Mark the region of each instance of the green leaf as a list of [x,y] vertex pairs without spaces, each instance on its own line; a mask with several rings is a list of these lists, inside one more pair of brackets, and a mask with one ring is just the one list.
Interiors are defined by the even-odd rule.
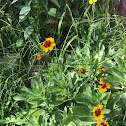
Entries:
[[13,0],[11,4],[13,4],[19,0]]
[[62,121],[62,123],[66,126],[71,122],[75,122],[74,121],[79,119],[75,116],[67,116],[69,117],[65,117]]
[[27,14],[30,12],[31,8],[30,6],[26,6],[22,7],[22,8],[19,14],[19,22],[23,22],[26,18]]
[[16,47],[21,47],[23,43],[23,39],[18,39],[16,42]]
[[121,96],[122,99],[126,100],[126,93],[123,93]]
[[75,106],[77,107],[73,107],[72,110],[75,115],[80,116],[89,116],[89,112],[90,110],[85,106]]
[[31,95],[35,95],[35,93],[26,87],[24,85],[21,90]]
[[25,28],[24,34],[25,40],[27,40],[33,32],[34,30],[32,26],[29,26]]
[[56,5],[56,6],[60,8],[60,6],[57,0],[49,0]]
[[55,113],[56,121],[61,122],[62,122],[63,117],[62,116],[57,110]]
[[55,8],[50,8],[49,12],[48,13],[49,15],[55,17],[56,15],[56,13],[57,9]]
[[17,101],[25,100],[25,98],[20,95],[18,95],[13,98],[16,102]]
[[77,55],[81,58],[82,58],[82,54],[80,52],[80,48],[78,47],[77,46],[76,51]]
[[33,78],[31,81],[31,87],[34,88],[39,89],[38,82],[37,80]]
[[109,114],[110,113],[110,109],[103,109],[105,110],[105,114]]
[[61,93],[60,92],[64,89],[62,89],[58,87],[49,87],[49,92],[53,94]]

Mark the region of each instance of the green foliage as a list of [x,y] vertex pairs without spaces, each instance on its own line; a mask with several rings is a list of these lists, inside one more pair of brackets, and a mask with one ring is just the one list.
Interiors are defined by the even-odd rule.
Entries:
[[[126,112],[126,62],[125,58],[126,48],[126,37],[124,23],[119,17],[114,9],[119,1],[97,1],[94,5],[89,5],[89,1],[83,0],[78,1],[74,0],[70,1],[66,0],[7,0],[1,0],[0,3],[1,8],[0,11],[0,56],[0,96],[1,100],[0,105],[0,125],[5,126],[11,125],[12,126],[16,125],[27,126],[96,126],[97,122],[93,119],[92,112],[93,108],[100,104],[102,105],[106,113],[104,118],[110,126],[125,126],[126,122],[125,116]],[[40,46],[45,39],[49,37],[54,37],[56,44],[54,50],[44,53]],[[100,93],[98,89],[99,81],[100,77],[105,82],[111,84],[111,89],[104,93]],[[44,59],[37,60],[37,54],[45,54]],[[98,70],[104,68],[108,71],[105,73],[99,73]],[[79,75],[78,71],[83,68],[85,71]]]

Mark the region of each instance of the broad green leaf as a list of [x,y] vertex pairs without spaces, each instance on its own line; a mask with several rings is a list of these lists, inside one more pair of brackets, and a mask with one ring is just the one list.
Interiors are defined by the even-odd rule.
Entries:
[[22,8],[19,14],[19,22],[23,22],[26,18],[27,14],[30,12],[31,8],[30,6],[26,6],[22,7]]
[[20,95],[18,95],[12,98],[17,101],[25,100],[25,98]]
[[77,120],[80,120],[75,116],[67,116],[69,117],[65,117],[62,121],[62,123],[66,126],[71,122],[73,122]]
[[77,106],[72,108],[73,113],[77,116],[89,116],[89,114],[90,110],[85,106]]
[[56,15],[56,13],[57,9],[55,8],[50,8],[49,12],[48,13],[49,15],[55,17]]
[[63,117],[62,116],[57,110],[55,113],[56,121],[61,122],[62,122]]
[[31,81],[31,87],[34,88],[39,89],[38,83],[36,79],[33,78]]
[[58,87],[49,87],[49,92],[53,94],[61,93],[60,92],[64,89],[62,89]]
[[23,46],[23,39],[18,39],[16,42],[16,46],[19,47]]
[[25,28],[24,34],[25,40],[27,40],[33,32],[34,30],[32,26],[29,26]]
[[121,96],[122,99],[126,100],[126,93],[123,93]]
[[35,95],[35,93],[31,90],[24,86],[20,89],[23,91],[31,95]]
[[109,114],[110,113],[110,109],[103,109],[105,110],[105,114]]

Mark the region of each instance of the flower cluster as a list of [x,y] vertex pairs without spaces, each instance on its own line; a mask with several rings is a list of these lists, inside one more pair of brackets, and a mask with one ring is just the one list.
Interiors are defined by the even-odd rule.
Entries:
[[[98,89],[100,93],[104,92],[108,92],[106,91],[110,90],[110,86],[112,86],[110,84],[102,81],[102,78],[100,78],[100,82],[98,83],[101,84],[97,86],[100,87]],[[101,69],[99,69],[99,73],[103,73],[101,72],[105,73],[108,71],[104,68]]]
[[99,73],[103,73],[101,72],[105,73],[108,71],[104,68],[101,69],[99,69]]
[[89,0],[89,4],[93,4],[94,3],[98,1],[96,0]]
[[109,122],[106,122],[103,118],[103,114],[105,114],[105,111],[101,108],[103,108],[103,105],[98,105],[96,108],[95,106],[92,112],[93,112],[93,118],[98,122],[97,125],[98,126],[109,126],[108,123]]
[[100,93],[105,92],[109,89],[110,89],[110,86],[112,86],[108,83],[102,82],[102,78],[100,78],[100,82],[98,83],[101,85],[98,85],[99,89],[98,89]]

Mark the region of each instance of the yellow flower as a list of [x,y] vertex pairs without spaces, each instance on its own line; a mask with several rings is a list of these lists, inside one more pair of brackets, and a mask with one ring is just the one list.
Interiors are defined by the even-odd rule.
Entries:
[[38,54],[37,56],[37,60],[43,59],[45,55],[46,54],[41,55],[43,54]]
[[111,126],[107,124],[109,123],[104,120],[104,119],[100,120],[99,120],[96,126]]
[[104,83],[106,82],[102,83],[104,84],[98,85],[100,94],[102,92],[106,92],[108,88],[109,90],[111,85],[108,83]]
[[99,68],[99,73],[103,73],[101,72],[105,73],[107,70],[104,68],[100,69]]
[[51,38],[46,38],[46,39],[40,47],[41,47],[41,50],[42,48],[44,52],[48,52],[48,50],[53,50],[53,48],[56,44],[55,43],[54,38],[50,37]]
[[101,108],[103,108],[103,105],[98,105],[96,108],[95,106],[92,112],[93,112],[93,117],[97,122],[98,120],[103,118],[103,114],[105,114],[105,111]]
[[97,0],[89,0],[89,4],[94,4],[92,3],[97,2]]

